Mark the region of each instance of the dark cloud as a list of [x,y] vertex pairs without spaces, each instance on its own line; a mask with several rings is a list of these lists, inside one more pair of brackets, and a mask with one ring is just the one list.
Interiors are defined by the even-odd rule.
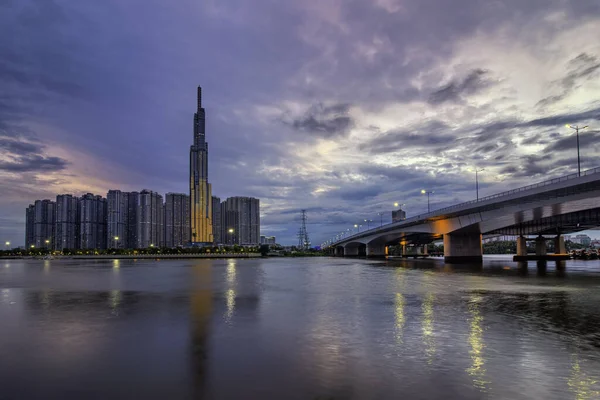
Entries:
[[311,135],[319,137],[329,138],[346,135],[354,125],[354,120],[348,114],[350,108],[350,104],[336,104],[329,106],[324,106],[320,103],[311,107],[301,118],[295,119],[291,122],[291,126],[295,129],[301,132],[305,132]]
[[17,140],[5,137],[0,137],[0,149],[13,154],[21,155],[25,155],[33,153],[41,153],[44,147],[39,144],[25,141],[21,140]]
[[406,129],[389,131],[365,144],[360,146],[361,150],[374,154],[389,153],[408,148],[415,148],[426,147],[431,151],[439,151],[448,147],[457,139],[456,135],[452,134],[451,128],[441,121],[433,120],[426,123],[422,126],[418,126],[411,130]]
[[477,69],[469,72],[469,74],[462,80],[454,80],[442,88],[437,90],[430,94],[429,101],[432,104],[439,104],[447,102],[456,102],[461,100],[465,97],[463,96],[477,93],[493,84],[493,81],[489,79],[489,71],[481,69]]
[[[545,153],[574,151],[576,148],[576,134],[565,136],[561,136],[557,138],[550,144],[543,149]],[[600,148],[600,131],[592,131],[582,130],[579,135],[580,147],[585,150]]]
[[16,157],[11,161],[0,161],[0,171],[15,172],[52,172],[64,170],[68,164],[67,160],[57,157],[47,157],[39,155],[27,155],[29,156]]
[[582,86],[587,81],[596,78],[600,69],[600,62],[597,57],[586,53],[581,53],[580,55],[568,62],[569,70],[568,74],[559,81],[553,82],[561,91],[559,94],[553,95],[538,101],[537,106],[544,107],[555,103],[564,99],[576,89]]

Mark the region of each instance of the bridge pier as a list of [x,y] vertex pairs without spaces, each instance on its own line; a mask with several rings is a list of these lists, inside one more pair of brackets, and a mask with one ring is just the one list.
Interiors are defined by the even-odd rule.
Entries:
[[387,246],[383,245],[367,245],[366,248],[366,253],[367,257],[383,257],[387,256]]
[[555,254],[567,254],[567,253],[563,235],[558,235],[554,238],[555,250]]
[[481,263],[483,259],[482,254],[482,235],[479,233],[473,233],[471,234],[445,234],[443,238],[444,244],[444,258],[446,263]]
[[538,256],[547,255],[547,253],[546,238],[545,238],[541,235],[536,238],[536,255]]
[[527,256],[528,252],[527,251],[527,241],[525,237],[520,235],[517,239],[517,256]]
[[343,257],[344,255],[344,247],[340,246],[337,246],[335,249],[335,256]]

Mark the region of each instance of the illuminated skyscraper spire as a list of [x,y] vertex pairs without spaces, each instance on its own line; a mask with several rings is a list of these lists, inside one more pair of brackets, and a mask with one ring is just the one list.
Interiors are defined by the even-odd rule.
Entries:
[[194,116],[194,141],[190,151],[190,211],[191,239],[192,243],[213,243],[212,223],[211,186],[208,182],[208,146],[205,135],[205,110],[202,106],[202,90],[200,86],[197,89],[197,110]]

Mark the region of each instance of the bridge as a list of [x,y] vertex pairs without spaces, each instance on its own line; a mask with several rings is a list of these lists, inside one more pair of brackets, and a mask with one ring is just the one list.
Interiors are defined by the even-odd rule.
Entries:
[[484,235],[517,235],[517,257],[527,257],[527,236],[536,235],[536,256],[545,257],[547,236],[555,240],[556,254],[566,254],[563,234],[576,232],[600,226],[600,167],[583,172],[561,177],[444,208],[348,236],[332,243],[328,248],[333,256],[372,256],[379,257],[387,255],[387,246],[401,245],[403,256],[407,254],[407,245],[417,249],[419,254],[426,255],[428,243],[443,239],[445,261],[449,263],[482,262],[482,239]]

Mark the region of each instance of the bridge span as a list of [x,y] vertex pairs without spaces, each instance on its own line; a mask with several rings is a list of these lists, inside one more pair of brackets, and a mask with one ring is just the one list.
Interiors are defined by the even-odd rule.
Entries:
[[548,236],[554,237],[556,253],[562,254],[566,253],[562,234],[576,232],[600,226],[600,167],[580,173],[561,177],[444,208],[348,236],[333,243],[328,248],[332,254],[338,256],[386,256],[388,246],[401,244],[404,255],[408,245],[423,246],[423,250],[426,254],[426,244],[443,239],[445,261],[450,263],[477,262],[482,261],[482,236],[487,235],[517,235],[517,256],[527,256],[526,236],[537,235],[536,244],[536,254],[542,256],[546,254],[546,241]]

